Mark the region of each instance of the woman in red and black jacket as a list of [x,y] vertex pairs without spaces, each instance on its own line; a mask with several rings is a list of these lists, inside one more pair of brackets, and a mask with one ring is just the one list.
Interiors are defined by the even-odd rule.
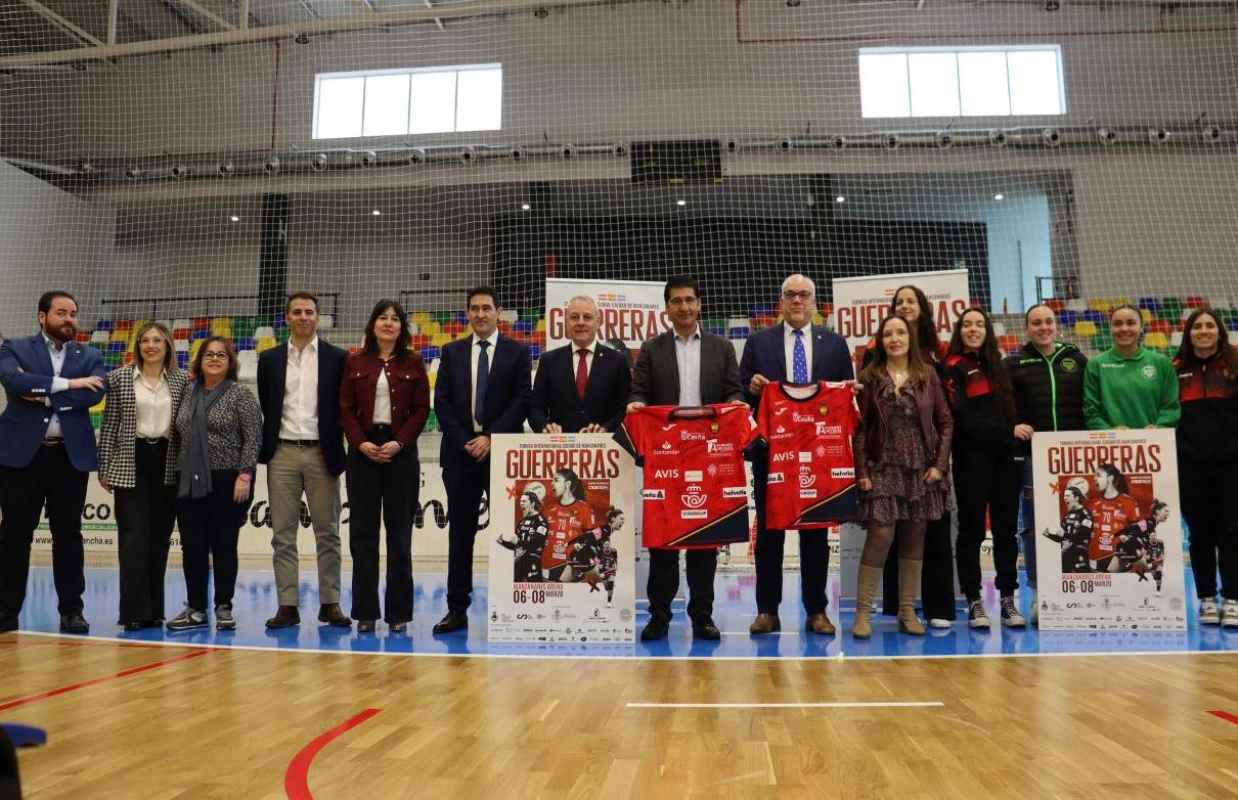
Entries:
[[349,445],[346,477],[350,508],[350,551],[353,561],[351,617],[358,620],[358,632],[373,632],[380,613],[378,592],[379,536],[380,512],[386,529],[387,559],[384,618],[393,633],[403,633],[413,615],[411,540],[414,509],[418,507],[420,476],[416,439],[425,425],[429,411],[429,381],[420,356],[409,349],[408,318],[398,302],[383,299],[374,307],[366,328],[363,350],[348,358],[340,390],[340,421]]
[[1016,529],[1018,516],[1018,496],[1022,480],[1022,462],[1014,460],[1020,448],[1014,436],[1015,406],[1008,372],[1000,354],[991,320],[983,310],[971,307],[956,322],[946,361],[946,380],[955,420],[953,447],[953,472],[959,519],[956,558],[960,585],[969,603],[969,625],[973,628],[988,628],[990,623],[981,599],[980,549],[986,533],[986,512],[992,527],[996,584],[1001,596],[1001,621],[1007,627],[1023,627],[1025,622],[1013,597],[1018,586]]
[[[1179,380],[1179,395],[1182,411],[1176,434],[1181,505],[1190,533],[1190,554],[1197,595],[1200,600],[1200,623],[1238,627],[1238,524],[1234,520],[1232,496],[1238,477],[1238,351],[1227,342],[1225,329],[1214,312],[1199,308],[1184,323],[1182,344],[1174,361]],[[1216,604],[1218,553],[1224,604],[1220,611]]]

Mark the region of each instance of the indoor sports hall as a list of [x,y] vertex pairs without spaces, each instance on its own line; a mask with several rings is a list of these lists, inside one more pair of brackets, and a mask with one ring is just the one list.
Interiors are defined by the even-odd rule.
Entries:
[[[0,748],[0,798],[1238,798],[1238,528],[1225,509],[1238,484],[1238,3],[1232,0],[0,0],[0,718],[17,760]],[[818,332],[804,376],[837,340],[858,420],[877,419],[874,378],[899,386],[890,328],[905,330],[915,385],[937,386],[954,409],[954,449],[915,467],[953,487],[916,560],[899,530],[887,564],[926,571],[923,586],[873,563],[859,516],[813,526],[803,516],[771,568],[755,494],[681,457],[688,494],[722,489],[743,531],[716,550],[716,573],[652,536],[653,448],[640,449],[628,399],[658,407],[656,386],[679,379],[680,407],[749,401],[760,434],[753,363],[761,335],[785,326],[784,390],[801,381],[802,343],[794,314]],[[980,367],[1011,422],[1025,422],[1017,371],[1048,335],[1050,427],[996,435],[1019,465],[1001,499],[970,514],[966,437],[992,445],[959,409],[973,402],[966,319],[984,319]],[[614,425],[558,434],[502,392],[503,346],[524,358],[524,400],[553,404],[624,356]],[[138,471],[179,447],[164,484],[175,529],[157,569],[139,579],[128,560],[125,528],[138,503],[114,468],[124,452]],[[549,550],[520,578],[524,523],[587,500],[584,567]],[[320,508],[276,484],[276,455],[322,451],[336,523],[333,562],[319,530]],[[216,437],[214,414],[235,414],[241,457],[230,544],[199,544],[230,438]],[[282,377],[312,335],[315,365],[338,353],[337,385],[320,378],[311,431]],[[1133,380],[1163,380],[1168,394],[1147,425],[1132,423],[1133,394],[1091,403],[1137,357]],[[501,470],[544,442],[618,466],[593,476],[579,462],[543,475]],[[698,387],[683,379],[723,339],[722,399],[702,365]],[[573,307],[597,312],[595,350],[574,347]],[[835,469],[868,509],[864,456]],[[1057,419],[1068,385],[1080,387],[1087,425]],[[413,380],[412,435],[374,438],[410,413],[401,393]],[[462,490],[460,436],[477,464],[476,496]],[[489,399],[512,428],[493,438],[479,411]],[[160,598],[144,614],[130,611],[135,579]],[[152,428],[153,397],[185,396]],[[909,284],[926,299],[910,318],[897,303]],[[946,606],[931,610],[928,571],[944,581]],[[148,333],[164,349],[146,385]],[[348,387],[373,382],[364,403],[348,404]]]

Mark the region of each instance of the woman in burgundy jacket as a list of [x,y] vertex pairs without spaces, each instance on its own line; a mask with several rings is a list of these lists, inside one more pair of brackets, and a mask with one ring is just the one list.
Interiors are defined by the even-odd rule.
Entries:
[[384,619],[393,633],[404,633],[413,615],[411,541],[414,512],[419,503],[419,462],[416,442],[429,414],[429,381],[420,355],[410,350],[407,316],[399,303],[383,299],[375,305],[365,331],[363,350],[349,357],[340,389],[340,421],[349,445],[346,477],[350,510],[350,551],[353,561],[351,616],[358,621],[358,632],[373,632],[380,612],[378,592],[379,536],[380,512],[386,529],[387,559]]

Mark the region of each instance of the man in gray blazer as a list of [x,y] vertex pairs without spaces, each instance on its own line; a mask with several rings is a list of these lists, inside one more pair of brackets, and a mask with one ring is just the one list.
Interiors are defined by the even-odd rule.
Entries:
[[[730,402],[743,403],[743,394],[735,352],[729,340],[701,331],[699,321],[701,306],[699,287],[694,277],[678,276],[669,279],[664,289],[664,298],[673,329],[643,344],[634,370],[627,412],[632,412],[646,405],[696,406]],[[679,555],[675,549],[651,548],[647,593],[651,618],[641,634],[641,640],[648,641],[666,638],[671,617],[671,603],[679,588]],[[688,612],[696,639],[717,640],[721,634],[712,619],[717,549],[687,550],[685,557],[689,594]]]

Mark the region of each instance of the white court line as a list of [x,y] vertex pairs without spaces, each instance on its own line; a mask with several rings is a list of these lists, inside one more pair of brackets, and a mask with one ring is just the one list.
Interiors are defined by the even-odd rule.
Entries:
[[891,701],[889,702],[817,702],[795,703],[652,703],[630,702],[625,704],[627,708],[654,709],[766,709],[811,708],[853,709],[864,708],[909,708],[944,707],[944,701]]

